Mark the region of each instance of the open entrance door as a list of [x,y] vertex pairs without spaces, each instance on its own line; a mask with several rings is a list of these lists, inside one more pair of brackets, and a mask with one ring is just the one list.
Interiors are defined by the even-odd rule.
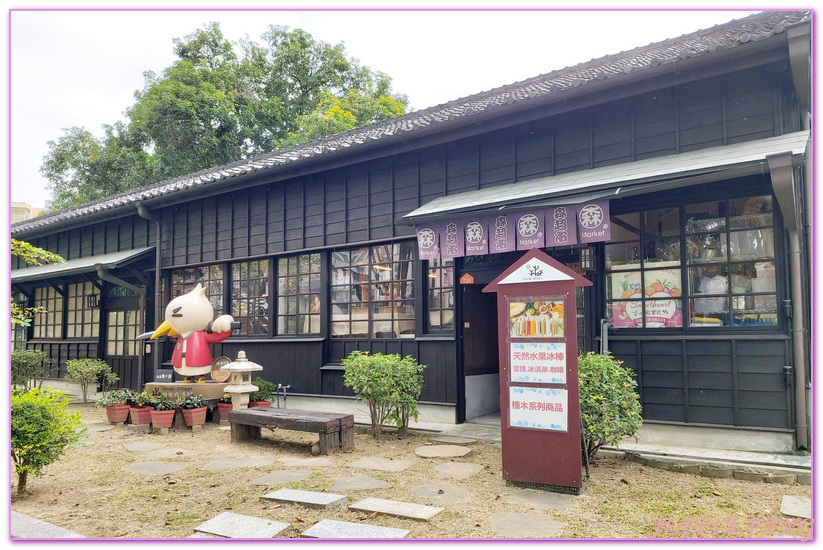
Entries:
[[496,299],[495,295],[482,292],[483,284],[461,285],[463,316],[462,328],[463,364],[465,380],[465,393],[466,413],[465,417],[467,421],[483,416],[499,412],[499,369],[496,307]]

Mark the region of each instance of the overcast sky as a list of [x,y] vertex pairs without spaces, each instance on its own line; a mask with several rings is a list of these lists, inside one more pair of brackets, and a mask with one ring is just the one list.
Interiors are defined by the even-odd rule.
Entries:
[[317,40],[333,44],[344,42],[348,55],[373,69],[382,71],[393,77],[394,90],[408,95],[411,109],[421,109],[600,57],[702,29],[748,15],[750,11],[501,11],[497,10],[447,11],[210,11],[190,9],[173,11],[24,11],[17,8],[10,12],[10,199],[42,207],[49,198],[46,181],[38,172],[50,140],[58,140],[64,127],[83,127],[100,137],[102,124],[113,124],[134,101],[134,92],[143,87],[143,71],[160,72],[174,62],[172,38],[182,38],[211,21],[218,21],[226,38],[233,42],[245,35],[262,44],[260,35],[272,24],[304,29]]

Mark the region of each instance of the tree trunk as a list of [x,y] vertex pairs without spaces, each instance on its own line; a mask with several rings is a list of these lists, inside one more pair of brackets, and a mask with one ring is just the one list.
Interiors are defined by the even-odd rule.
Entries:
[[25,493],[27,481],[28,471],[23,471],[18,474],[17,496],[21,496]]

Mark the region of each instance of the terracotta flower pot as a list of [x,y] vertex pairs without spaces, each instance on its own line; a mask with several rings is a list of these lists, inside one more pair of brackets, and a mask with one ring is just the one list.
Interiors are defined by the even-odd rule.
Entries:
[[151,413],[154,409],[154,407],[141,407],[137,408],[133,407],[130,410],[131,419],[131,423],[135,425],[142,425],[151,423]]
[[207,407],[202,407],[195,409],[181,409],[183,414],[184,420],[187,426],[191,427],[204,424],[206,416],[207,411]]
[[267,400],[260,400],[256,401],[251,401],[248,403],[248,407],[250,408],[254,407],[271,408],[272,402],[273,401]]
[[230,403],[217,403],[218,413],[220,420],[228,420],[228,415],[233,409],[233,405]]
[[110,405],[106,406],[107,419],[111,424],[118,423],[124,423],[128,418],[130,406],[126,404],[121,405]]
[[172,409],[173,410],[164,410],[160,411],[154,410],[151,411],[151,423],[154,428],[171,428],[173,424],[176,410]]

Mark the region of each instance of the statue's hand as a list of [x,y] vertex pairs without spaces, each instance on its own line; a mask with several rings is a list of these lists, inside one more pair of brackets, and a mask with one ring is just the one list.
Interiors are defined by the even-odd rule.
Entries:
[[215,333],[221,333],[233,330],[231,326],[234,321],[233,317],[230,315],[222,315],[215,319],[212,323],[211,327],[211,331]]

